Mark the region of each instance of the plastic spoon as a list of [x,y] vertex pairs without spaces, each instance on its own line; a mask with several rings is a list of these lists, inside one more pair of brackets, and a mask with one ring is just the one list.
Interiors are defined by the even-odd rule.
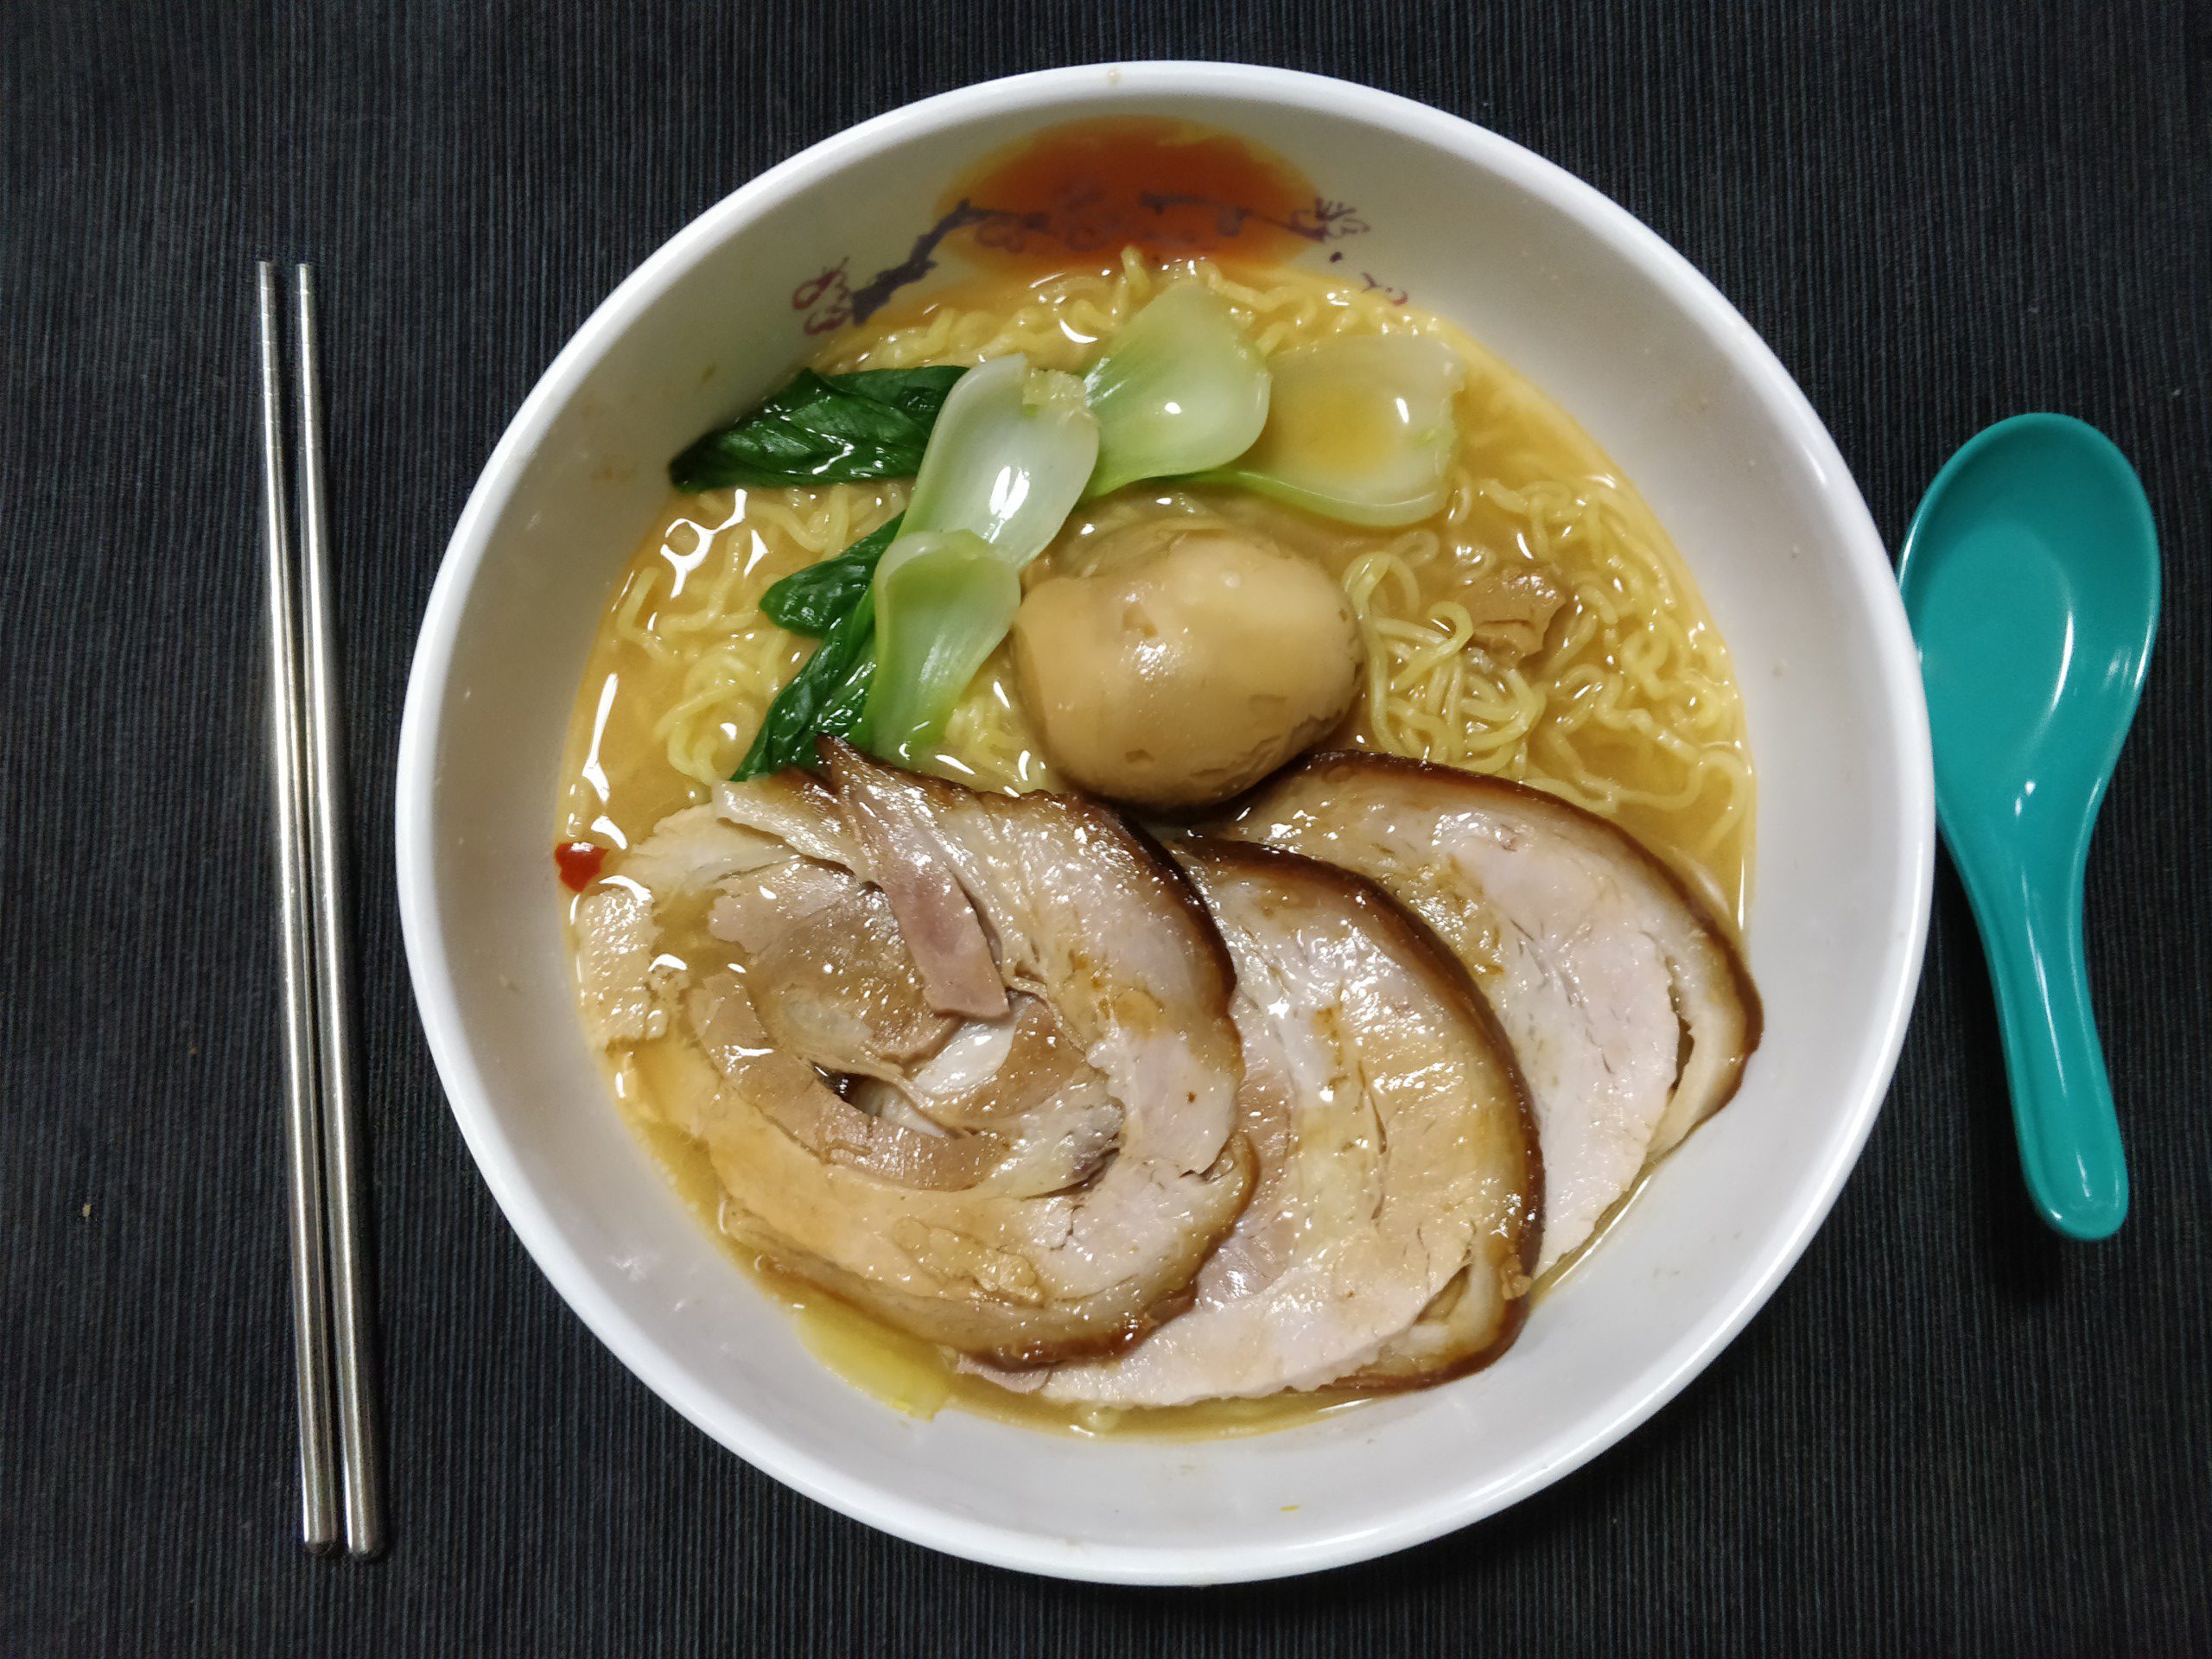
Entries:
[[1939,822],[1977,918],[1993,979],[2026,1185],[2044,1220],[2057,1231],[2083,1241],[2110,1236],[2126,1215],[2129,1182],[2088,992],[2082,929],[2083,874],[2094,818],[2138,702],[2159,610],[2160,571],[2155,531],[2141,485],[2123,454],[2095,429],[2065,416],[2031,413],[1997,423],[1970,440],[1942,469],[1914,516],[1898,578],[1920,652],[1932,731]]

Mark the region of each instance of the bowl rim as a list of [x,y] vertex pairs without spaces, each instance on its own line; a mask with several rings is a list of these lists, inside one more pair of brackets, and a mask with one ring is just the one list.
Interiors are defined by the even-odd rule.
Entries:
[[[409,677],[397,766],[395,852],[404,938],[415,997],[438,1074],[469,1152],[507,1220],[562,1298],[635,1376],[708,1435],[778,1481],[852,1518],[931,1549],[1029,1573],[1103,1582],[1185,1586],[1262,1580],[1344,1566],[1427,1541],[1506,1509],[1603,1452],[1667,1404],[1737,1336],[1801,1256],[1858,1160],[1894,1074],[1920,976],[1929,926],[1935,839],[1932,760],[1917,660],[1885,544],[1834,442],[1795,380],[1751,327],[1708,280],[1655,232],[1594,187],[1492,130],[1399,95],[1330,77],[1265,67],[1184,60],[1070,66],[978,83],[899,107],[850,127],[769,168],[704,211],[652,253],[594,310],[549,365],[505,430],[471,493],[439,567]],[[899,1496],[801,1452],[734,1402],[694,1384],[620,1303],[602,1294],[559,1220],[526,1182],[465,1032],[437,899],[439,849],[432,833],[436,741],[467,598],[522,473],[553,419],[620,334],[706,253],[806,188],[818,173],[986,115],[1046,109],[1069,94],[1144,97],[1162,92],[1262,103],[1352,118],[1452,153],[1530,191],[1634,265],[1731,361],[1763,410],[1813,463],[1822,506],[1844,545],[1848,576],[1872,622],[1899,753],[1907,870],[1882,919],[1891,938],[1878,1021],[1862,1043],[1854,1090],[1841,1101],[1844,1127],[1815,1173],[1814,1197],[1743,1278],[1624,1389],[1613,1408],[1572,1426],[1505,1478],[1447,1491],[1374,1523],[1291,1541],[1174,1548],[1097,1544],[1001,1526]]]

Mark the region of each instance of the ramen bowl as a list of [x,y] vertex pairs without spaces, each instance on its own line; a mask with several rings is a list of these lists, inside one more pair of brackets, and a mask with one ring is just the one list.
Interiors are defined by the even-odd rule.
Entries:
[[[1923,952],[1932,848],[1931,773],[1920,678],[1884,548],[1833,442],[1786,372],[1728,302],[1651,232],[1585,184],[1493,133],[1377,91],[1281,71],[1195,63],[1063,69],[964,89],[872,120],[775,167],[709,210],[625,281],[568,344],[513,419],[467,505],[434,589],[409,686],[398,778],[397,867],[410,962],[424,1025],[457,1122],[505,1216],[569,1304],[645,1382],[711,1436],[773,1478],[861,1521],[931,1548],[1025,1571],[1103,1580],[1196,1584],[1298,1573],[1381,1554],[1491,1516],[1585,1463],[1660,1408],[1745,1325],[1800,1255],[1859,1154],[1895,1064]],[[667,457],[779,381],[860,288],[933,282],[931,205],[964,169],[1046,126],[1117,114],[1190,118],[1277,154],[1315,183],[1306,255],[1463,324],[1555,399],[1615,458],[1670,531],[1734,654],[1760,785],[1747,954],[1766,1001],[1766,1034],[1737,1099],[1661,1167],[1594,1252],[1547,1294],[1512,1350],[1487,1370],[1262,1434],[1204,1440],[1060,1435],[953,1410],[919,1421],[830,1376],[793,1323],[702,1228],[617,1112],[579,1022],[552,860],[556,781],[577,679],[612,584],[665,498]]]

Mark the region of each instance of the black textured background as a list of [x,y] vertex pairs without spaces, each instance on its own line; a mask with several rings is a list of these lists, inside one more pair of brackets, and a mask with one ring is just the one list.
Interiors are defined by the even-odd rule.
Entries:
[[[2212,6],[1406,1],[923,6],[798,0],[5,3],[0,16],[0,1654],[1340,1653],[2206,1652],[2212,1639],[2212,1092],[2207,534],[2212,528]],[[1988,420],[2035,407],[2075,411],[2113,433],[2143,472],[2165,543],[2168,612],[2139,728],[2108,804],[2089,880],[2094,974],[2134,1174],[2135,1211],[2114,1243],[2065,1248],[2036,1224],[2016,1179],[1991,1001],[1959,887],[1945,871],[1916,1024],[1890,1106],[1834,1217],[1770,1306],[1697,1383],[1628,1444],[1503,1517],[1393,1560],[1289,1585],[1189,1594],[1084,1589],[963,1565],[875,1535],[759,1478],[650,1396],[569,1315],[498,1216],[444,1108],[410,1007],[390,874],[391,779],[405,668],[436,559],[481,460],[543,365],[606,291],[679,225],[764,166],[867,115],[971,79],[1066,61],[1176,54],[1273,61],[1376,83],[1489,124],[1594,181],[1710,272],[1808,388],[1894,543],[1940,461]],[[249,348],[251,257],[311,257],[323,286],[388,1394],[395,1548],[377,1566],[309,1562],[296,1544],[261,727]]]

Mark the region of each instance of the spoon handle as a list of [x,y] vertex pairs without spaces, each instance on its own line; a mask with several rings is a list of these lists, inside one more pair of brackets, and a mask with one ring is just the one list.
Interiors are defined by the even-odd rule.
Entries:
[[2083,871],[2078,859],[2069,870],[2038,873],[2022,861],[1994,874],[1997,891],[1984,896],[1968,881],[1993,983],[2025,1182],[2045,1222],[2056,1230],[2078,1240],[2100,1240],[2114,1233],[2126,1214],[2129,1188],[2123,1149],[2089,994],[2083,938]]

